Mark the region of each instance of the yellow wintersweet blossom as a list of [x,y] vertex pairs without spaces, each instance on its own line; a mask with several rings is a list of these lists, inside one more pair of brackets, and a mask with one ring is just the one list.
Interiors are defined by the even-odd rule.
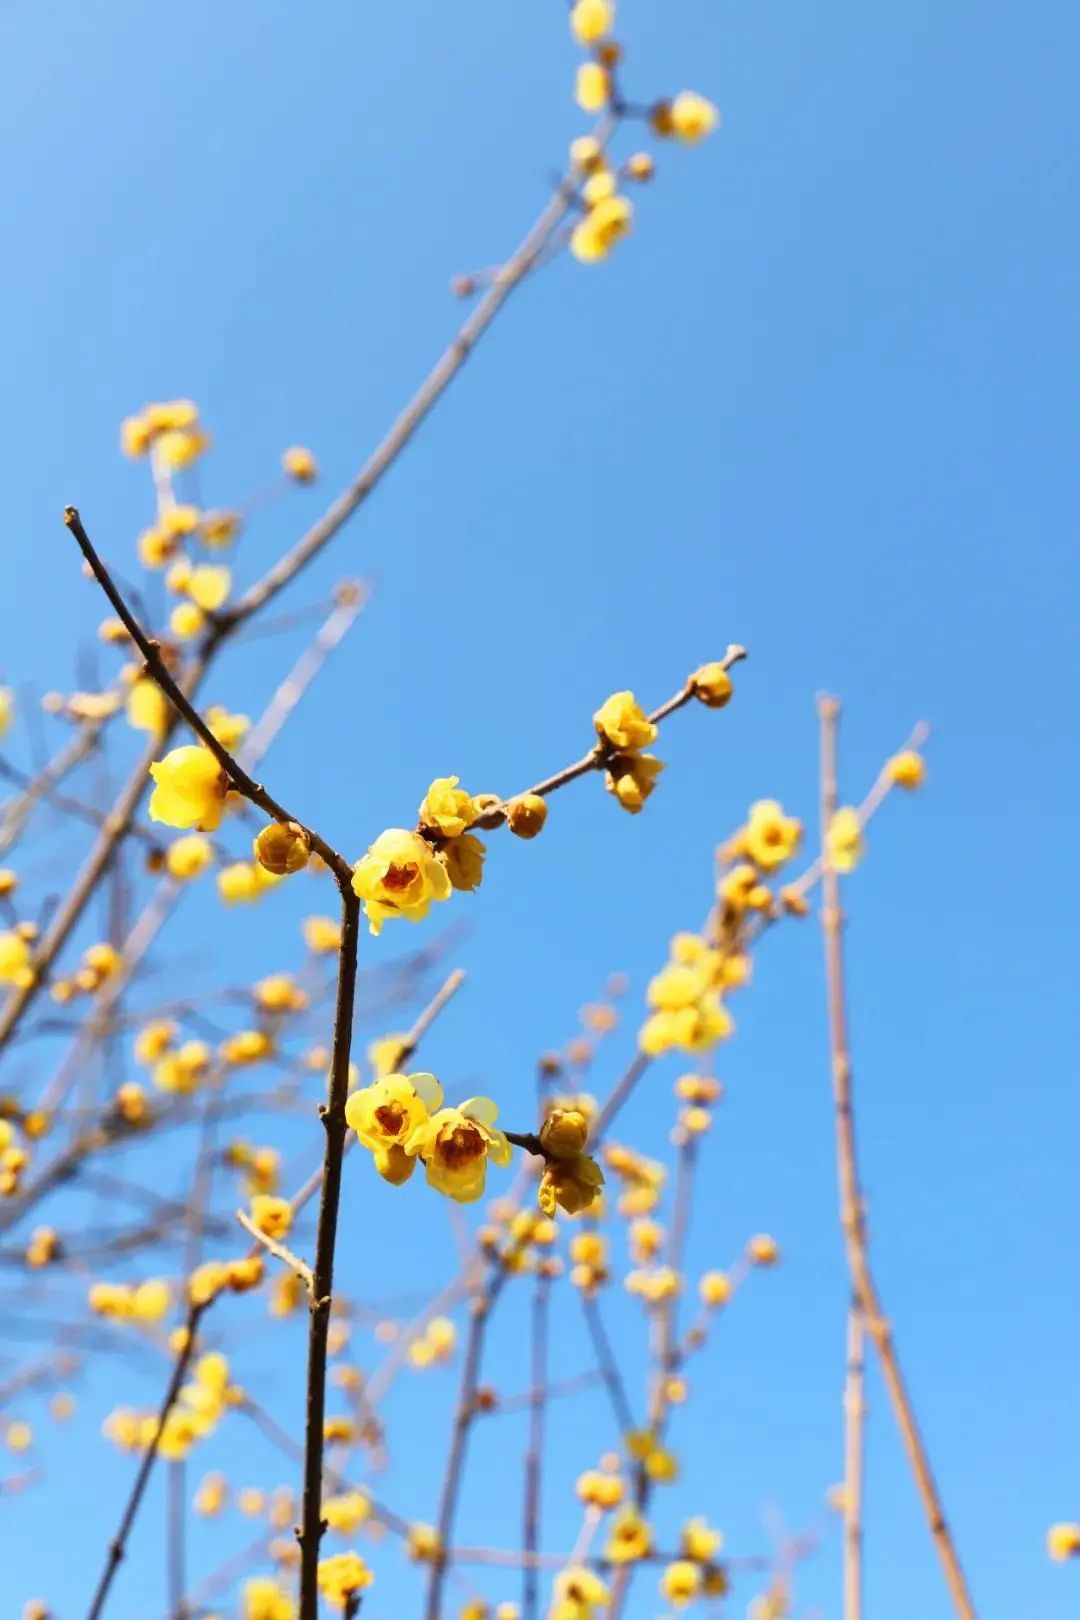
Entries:
[[209,729],[220,744],[228,751],[233,751],[250,730],[251,723],[249,718],[245,715],[233,713],[223,706],[215,704],[208,708],[204,717]]
[[550,1162],[546,1165],[538,1188],[538,1203],[547,1215],[554,1215],[556,1207],[573,1216],[592,1206],[604,1181],[603,1171],[590,1155],[582,1153],[570,1160]]
[[630,752],[635,751],[653,742],[658,734],[656,725],[650,721],[630,690],[613,693],[593,715],[594,725],[601,740],[619,751]]
[[391,1034],[378,1038],[368,1046],[366,1055],[377,1080],[398,1072],[406,1056],[408,1047],[408,1037],[402,1034]]
[[511,1162],[512,1149],[504,1134],[495,1128],[498,1109],[489,1098],[471,1098],[459,1106],[440,1109],[425,1123],[420,1125],[402,1145],[408,1155],[418,1155],[424,1161],[428,1184],[461,1203],[472,1202],[482,1197],[485,1187],[488,1160],[501,1167]]
[[597,44],[611,33],[615,22],[615,6],[612,0],[576,0],[570,15],[570,25],[575,38],[579,44],[587,47]]
[[486,855],[486,847],[481,839],[471,834],[464,834],[448,841],[441,851],[440,858],[444,864],[452,886],[456,891],[471,892],[480,886],[483,875],[483,865]]
[[279,876],[268,871],[258,863],[241,861],[229,864],[218,873],[217,887],[220,898],[225,904],[252,903],[257,901],[266,890],[275,886],[280,880]]
[[1072,1522],[1063,1522],[1052,1525],[1048,1531],[1046,1540],[1048,1556],[1055,1561],[1062,1562],[1070,1558],[1080,1555],[1080,1524]]
[[185,503],[178,503],[165,509],[159,514],[158,523],[163,532],[171,537],[182,538],[194,534],[199,525],[200,516],[198,508],[193,505]]
[[409,1525],[407,1543],[410,1556],[417,1562],[430,1562],[439,1556],[442,1549],[441,1538],[433,1526],[419,1522],[415,1522]]
[[228,785],[225,773],[209,750],[199,745],[186,745],[175,749],[150,766],[150,773],[156,783],[148,808],[151,819],[179,828],[197,827],[204,831],[215,830],[221,822]]
[[695,696],[708,707],[720,708],[728,703],[733,693],[733,681],[721,662],[710,662],[698,668],[691,678],[691,685]]
[[588,113],[598,113],[607,105],[610,89],[610,81],[606,70],[596,62],[587,62],[580,65],[577,71],[575,82],[575,98],[579,106]]
[[316,460],[312,451],[306,447],[294,446],[286,450],[282,456],[282,467],[287,476],[299,483],[311,483],[316,479],[318,470]]
[[659,135],[674,137],[689,144],[698,142],[710,134],[716,127],[719,121],[719,113],[715,105],[706,98],[693,91],[681,91],[671,102],[662,102],[653,111],[652,120],[654,128]]
[[714,1270],[704,1273],[699,1282],[699,1294],[704,1304],[710,1308],[716,1308],[728,1303],[732,1293],[732,1283],[727,1274],[721,1271]]
[[165,864],[170,875],[180,881],[188,881],[198,876],[213,862],[213,849],[208,840],[199,833],[192,833],[175,840],[166,851]]
[[0,738],[6,735],[10,728],[14,713],[14,695],[10,687],[0,686]]
[[548,807],[544,798],[534,793],[526,793],[508,801],[506,823],[511,833],[526,840],[536,837],[544,827],[548,813]]
[[639,1033],[639,1045],[642,1051],[655,1056],[673,1048],[695,1053],[705,1052],[720,1041],[729,1038],[734,1029],[734,1021],[718,995],[711,991],[704,994],[696,1003],[673,1010],[658,1011],[646,1020]]
[[200,564],[193,568],[184,588],[191,600],[202,610],[212,612],[221,607],[228,597],[232,582],[231,570],[225,565]]
[[437,1079],[427,1072],[407,1075],[392,1073],[353,1093],[346,1102],[345,1117],[361,1144],[373,1153],[377,1171],[396,1186],[408,1179],[415,1167],[417,1146],[407,1150],[405,1143],[419,1143],[419,1134],[442,1103],[442,1089]]
[[615,244],[630,232],[633,216],[633,206],[627,197],[615,195],[600,199],[577,224],[571,236],[570,245],[571,252],[581,263],[595,263],[607,258]]
[[371,1501],[367,1493],[359,1488],[323,1500],[322,1514],[331,1530],[343,1535],[352,1535],[367,1521],[371,1513]]
[[655,787],[657,777],[665,768],[664,763],[649,753],[616,754],[607,767],[605,779],[607,789],[617,798],[621,806],[632,814],[638,814]]
[[241,1066],[261,1061],[270,1055],[274,1048],[273,1041],[266,1031],[259,1029],[244,1029],[228,1037],[220,1043],[218,1050],[221,1060],[225,1063]]
[[554,1585],[553,1603],[548,1620],[599,1620],[599,1611],[608,1607],[611,1593],[600,1577],[587,1567],[571,1565],[557,1573]]
[[341,936],[340,923],[330,917],[314,916],[304,920],[301,930],[306,947],[315,954],[328,954],[336,952],[340,948]]
[[352,882],[353,891],[363,901],[371,933],[377,935],[386,919],[398,916],[417,922],[426,916],[432,901],[448,900],[452,885],[447,870],[426,841],[413,831],[391,828],[381,833],[355,867]]
[[205,622],[203,610],[192,600],[175,605],[170,614],[169,624],[172,634],[180,640],[189,639],[198,634]]
[[167,728],[170,711],[170,705],[157,683],[148,677],[140,677],[134,682],[129,691],[126,703],[126,714],[128,722],[134,729],[149,732],[160,736]]
[[648,1556],[652,1545],[652,1536],[650,1527],[636,1508],[627,1506],[612,1519],[604,1554],[610,1562],[618,1564],[634,1562]]
[[191,1039],[175,1051],[166,1051],[153,1067],[151,1077],[154,1084],[158,1089],[168,1093],[188,1093],[195,1089],[208,1070],[210,1063],[210,1050],[204,1042]]
[[172,1300],[172,1291],[166,1280],[159,1278],[151,1278],[138,1285],[134,1290],[131,1300],[130,1313],[135,1320],[153,1323],[162,1320],[168,1310]]
[[609,1510],[621,1505],[625,1492],[624,1483],[620,1475],[597,1469],[588,1470],[579,1476],[575,1487],[576,1495],[584,1504]]
[[800,820],[785,815],[780,804],[774,800],[760,800],[751,806],[747,824],[741,835],[741,842],[746,855],[762,869],[768,871],[775,869],[792,857],[798,847],[803,832]]
[[826,846],[828,861],[836,872],[849,873],[854,869],[862,855],[864,848],[862,830],[858,814],[854,808],[846,806],[838,809],[831,819],[826,835]]
[[170,1020],[156,1020],[144,1026],[136,1037],[134,1045],[135,1061],[143,1065],[153,1063],[163,1055],[173,1043],[178,1032],[178,1026]]
[[472,797],[457,785],[459,781],[457,775],[434,779],[419,809],[419,825],[448,838],[456,838],[466,831],[475,820],[478,812]]
[[374,1577],[368,1566],[354,1551],[332,1555],[319,1561],[317,1572],[318,1587],[326,1601],[332,1607],[344,1610],[351,1596],[371,1585]]
[[275,822],[264,827],[254,840],[253,849],[255,860],[262,869],[276,876],[292,874],[304,869],[310,860],[311,850],[309,837],[303,827],[295,822]]
[[188,467],[201,455],[210,448],[210,436],[196,427],[188,429],[177,428],[161,432],[156,442],[158,456],[165,467],[177,471]]
[[911,790],[921,787],[926,775],[926,764],[922,757],[914,750],[904,750],[894,756],[887,762],[886,771],[889,780],[896,785]]
[[699,1516],[687,1521],[683,1528],[681,1538],[681,1550],[685,1558],[701,1563],[705,1563],[712,1559],[723,1545],[723,1535],[718,1531],[710,1527],[705,1519]]
[[207,1473],[200,1482],[193,1498],[193,1510],[204,1517],[214,1517],[222,1511],[227,1500],[228,1488],[225,1475],[219,1472]]
[[297,1609],[294,1599],[272,1576],[257,1576],[245,1581],[242,1592],[242,1620],[296,1620]]
[[677,1609],[683,1608],[697,1596],[701,1586],[701,1571],[698,1564],[690,1560],[680,1559],[668,1564],[663,1571],[659,1584],[660,1593]]
[[0,984],[9,984],[19,988],[26,988],[33,983],[32,953],[28,942],[14,930],[0,932]]
[[9,1449],[15,1453],[22,1453],[30,1449],[33,1443],[33,1432],[31,1426],[25,1421],[17,1420],[8,1424],[5,1435],[5,1441]]
[[747,1256],[753,1264],[765,1267],[773,1266],[778,1263],[780,1256],[779,1246],[775,1238],[767,1234],[760,1234],[751,1238],[747,1245]]

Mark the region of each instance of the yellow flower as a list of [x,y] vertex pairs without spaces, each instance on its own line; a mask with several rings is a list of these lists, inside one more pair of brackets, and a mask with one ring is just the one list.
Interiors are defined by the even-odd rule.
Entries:
[[577,42],[586,47],[596,44],[611,33],[615,20],[615,8],[613,0],[577,0],[570,14],[571,29]]
[[717,1308],[727,1303],[732,1293],[732,1284],[725,1272],[713,1270],[705,1273],[701,1278],[699,1284],[699,1294],[706,1307]]
[[217,883],[219,896],[225,904],[252,903],[259,899],[265,890],[273,887],[280,881],[279,877],[256,862],[235,862],[222,869],[218,874]]
[[209,729],[220,744],[228,751],[233,751],[250,730],[250,721],[247,716],[232,713],[222,705],[211,705],[207,710],[204,718]]
[[549,1162],[545,1167],[538,1190],[538,1203],[547,1215],[553,1215],[557,1206],[570,1215],[577,1214],[593,1205],[604,1180],[603,1171],[590,1155],[582,1153],[572,1159]]
[[131,1302],[131,1315],[137,1320],[148,1322],[156,1322],[161,1320],[168,1310],[172,1299],[172,1292],[168,1284],[161,1278],[151,1278],[138,1285],[134,1291]]
[[697,1564],[689,1560],[676,1560],[666,1566],[659,1583],[660,1592],[676,1608],[685,1607],[698,1593],[701,1583],[701,1571]]
[[224,565],[200,564],[193,568],[184,588],[194,603],[204,611],[212,612],[222,606],[230,593],[232,578],[230,569]]
[[723,1535],[710,1527],[703,1517],[694,1517],[684,1525],[681,1538],[681,1550],[685,1558],[702,1564],[711,1560],[723,1545]]
[[650,754],[629,753],[617,755],[610,761],[606,773],[606,784],[608,791],[614,794],[623,808],[633,814],[638,814],[655,787],[656,779],[665,767],[662,761]]
[[1069,1522],[1053,1524],[1048,1531],[1046,1540],[1048,1556],[1053,1560],[1060,1562],[1080,1555],[1080,1524]]
[[440,1109],[426,1123],[420,1124],[402,1145],[407,1154],[420,1156],[425,1165],[428,1184],[461,1203],[472,1202],[484,1195],[488,1158],[499,1167],[510,1163],[512,1149],[502,1132],[494,1128],[498,1110],[490,1098],[471,1098],[458,1107]]
[[331,1530],[344,1535],[352,1535],[369,1519],[371,1511],[370,1497],[363,1491],[358,1489],[324,1499],[322,1506],[322,1514]]
[[264,1030],[250,1029],[241,1031],[223,1040],[219,1047],[219,1056],[223,1062],[239,1066],[260,1061],[271,1054],[273,1050],[273,1043],[270,1037]]
[[310,843],[307,833],[297,822],[271,822],[262,829],[254,841],[253,850],[255,858],[261,868],[277,876],[296,873],[306,867],[310,858]]
[[442,1102],[442,1089],[435,1077],[427,1073],[404,1075],[392,1073],[366,1087],[353,1092],[346,1102],[345,1117],[361,1144],[374,1153],[376,1169],[395,1185],[408,1178],[414,1167],[420,1134]]
[[202,609],[195,603],[190,601],[178,604],[172,610],[169,620],[170,630],[179,640],[186,640],[198,634],[204,623],[204,615]]
[[367,1047],[367,1058],[377,1079],[396,1073],[407,1055],[408,1041],[405,1035],[391,1034],[377,1039]]
[[317,464],[311,449],[297,446],[287,449],[282,456],[282,467],[287,475],[299,483],[312,483],[317,476]]
[[589,1470],[579,1476],[575,1487],[578,1498],[585,1504],[608,1510],[618,1506],[623,1499],[625,1492],[624,1482],[619,1475],[599,1470]]
[[256,1576],[244,1582],[242,1601],[242,1620],[296,1620],[296,1607],[293,1598],[278,1583],[274,1578],[267,1576]]
[[780,1255],[779,1246],[774,1238],[767,1234],[760,1234],[751,1238],[747,1246],[747,1255],[753,1264],[765,1267],[772,1266],[778,1263]]
[[197,428],[185,429],[177,428],[160,433],[156,442],[157,452],[163,464],[173,470],[181,470],[190,465],[210,447],[210,436]]
[[33,1442],[33,1433],[29,1424],[24,1421],[15,1421],[8,1424],[5,1436],[5,1440],[8,1447],[12,1452],[21,1453],[29,1450]]
[[135,729],[162,735],[167,728],[170,711],[170,705],[156,682],[147,677],[141,677],[134,682],[129,691],[126,704],[126,713],[129,724]]
[[168,431],[188,431],[198,424],[199,411],[195,402],[188,399],[181,399],[167,402],[159,402],[148,405],[145,409],[143,417],[148,432],[153,435]]
[[201,523],[201,536],[207,547],[218,548],[227,546],[235,539],[241,528],[242,520],[237,513],[225,511],[205,513]]
[[158,520],[160,528],[170,537],[181,538],[193,534],[198,527],[200,514],[197,507],[189,504],[175,504],[161,512]]
[[604,158],[603,149],[599,141],[592,134],[576,138],[570,145],[570,163],[576,169],[584,173],[590,173],[603,164]]
[[657,1011],[646,1022],[639,1033],[639,1045],[642,1051],[655,1056],[673,1047],[694,1053],[707,1051],[716,1043],[729,1037],[734,1029],[734,1022],[718,995],[707,992],[696,1005],[669,1011]]
[[911,790],[921,787],[926,775],[926,765],[922,757],[913,750],[905,750],[893,756],[887,763],[886,772],[889,780],[896,785]]
[[708,707],[720,708],[728,704],[733,692],[733,684],[729,674],[720,662],[711,662],[700,667],[691,677],[691,684],[695,696]]
[[792,857],[802,837],[802,823],[796,818],[785,816],[779,802],[771,800],[761,800],[751,806],[748,822],[742,836],[745,852],[761,869],[771,871]]
[[120,434],[121,449],[123,454],[133,459],[143,456],[148,450],[152,435],[149,425],[142,416],[133,415],[122,420]]
[[588,1138],[588,1120],[580,1109],[555,1106],[548,1112],[539,1132],[540,1143],[546,1157],[559,1160],[572,1160],[577,1158],[583,1150]]
[[260,1232],[273,1239],[281,1239],[288,1235],[293,1219],[293,1209],[288,1199],[273,1195],[257,1194],[252,1197],[250,1213],[251,1219]]
[[203,1041],[192,1040],[184,1043],[177,1051],[167,1051],[158,1059],[152,1071],[152,1080],[159,1090],[172,1093],[186,1093],[193,1090],[209,1068],[210,1060],[210,1050]]
[[835,812],[827,829],[826,840],[827,857],[834,870],[840,873],[849,873],[854,869],[862,855],[864,847],[861,826],[857,811],[851,807],[842,807]]
[[630,232],[633,215],[633,206],[627,197],[617,195],[602,199],[578,222],[571,236],[570,249],[574,256],[582,263],[595,263],[607,258],[615,244]]
[[650,1527],[636,1508],[626,1507],[617,1514],[611,1524],[605,1554],[609,1561],[619,1564],[637,1561],[647,1556],[651,1549],[652,1539]]
[[8,984],[21,988],[26,988],[33,983],[32,955],[29,945],[21,935],[14,931],[0,932],[0,984]]
[[672,136],[690,144],[696,143],[710,134],[716,127],[719,121],[719,111],[710,101],[693,91],[682,91],[670,102],[661,103],[653,112],[653,126],[657,133],[664,136]]
[[575,83],[575,98],[579,106],[586,112],[597,113],[607,105],[610,87],[610,83],[607,72],[596,62],[585,62],[578,67]]
[[417,1522],[409,1525],[407,1543],[410,1556],[417,1562],[430,1562],[439,1556],[442,1549],[441,1539],[437,1531],[429,1525]]
[[427,842],[415,832],[392,828],[381,833],[354,868],[352,887],[357,896],[363,901],[371,932],[378,935],[386,918],[398,916],[417,922],[426,916],[432,900],[445,901],[451,893],[450,876]]
[[204,746],[188,745],[173,750],[160,761],[150,765],[150,773],[156,784],[148,805],[150,819],[178,828],[197,827],[204,831],[216,830],[221,821],[228,785],[227,777],[212,754]]
[[206,838],[197,833],[192,833],[175,840],[167,850],[165,860],[168,872],[177,880],[186,881],[197,877],[213,860],[212,846]]
[[419,825],[448,838],[458,837],[469,828],[476,819],[477,809],[469,794],[457,786],[459,780],[457,776],[434,779],[419,809]]
[[548,806],[543,797],[533,793],[526,793],[511,800],[507,806],[507,825],[512,834],[527,840],[536,837],[543,828],[547,818]]
[[646,746],[655,740],[658,733],[656,725],[650,721],[630,691],[619,691],[610,696],[594,715],[594,726],[601,740],[619,751],[631,752]]
[[598,1620],[598,1611],[609,1606],[610,1592],[599,1576],[585,1566],[570,1566],[558,1572],[554,1585],[554,1601],[548,1620]]
[[676,962],[669,964],[650,981],[647,991],[647,1001],[650,1006],[660,1011],[673,1011],[693,1006],[705,991],[706,985],[702,974],[698,967]]
[[457,891],[472,892],[481,885],[486,848],[482,840],[471,834],[464,834],[459,837],[451,839],[440,852],[440,858],[445,866],[452,887]]
[[302,925],[302,932],[305,944],[309,950],[315,954],[330,954],[338,951],[341,940],[341,928],[338,922],[330,918],[322,916],[306,918]]

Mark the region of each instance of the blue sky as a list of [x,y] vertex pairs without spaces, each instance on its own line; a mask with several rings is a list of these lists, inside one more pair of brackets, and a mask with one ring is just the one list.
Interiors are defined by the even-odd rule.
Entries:
[[[526,1106],[533,1054],[562,1040],[613,968],[642,983],[707,902],[711,850],[757,796],[776,796],[813,823],[818,689],[844,696],[843,794],[856,798],[917,717],[935,726],[926,795],[887,808],[850,890],[853,1026],[868,1196],[882,1282],[956,1532],[987,1620],[1063,1620],[1077,1610],[1076,1573],[1046,1564],[1045,1525],[1080,1513],[1075,1383],[1076,947],[1074,622],[1076,495],[1075,113],[1080,23],[1059,1],[875,7],[621,0],[629,83],[645,97],[692,83],[722,104],[724,131],[700,151],[664,150],[631,238],[604,267],[555,262],[512,304],[396,472],[291,599],[299,605],[346,572],[378,575],[378,597],[267,769],[276,793],[356,854],[385,824],[406,821],[433,774],[509,792],[580,753],[596,703],[622,685],[657,703],[732,639],[752,649],[729,711],[677,715],[663,735],[667,774],[643,817],[626,818],[593,781],[561,797],[535,845],[497,845],[458,954],[472,977],[426,1054],[447,1082]],[[533,217],[580,119],[569,95],[575,54],[556,0],[391,6],[195,0],[184,7],[9,0],[0,13],[0,136],[5,152],[0,675],[62,686],[101,614],[72,557],[59,512],[74,500],[106,554],[124,560],[148,513],[144,475],[116,453],[117,422],[148,399],[191,395],[215,434],[206,499],[224,504],[266,479],[286,443],[311,443],[325,472],[321,491],[295,493],[254,526],[238,567],[250,579],[353,473],[455,327],[448,277],[504,256]],[[749,1290],[697,1384],[698,1419],[680,1434],[689,1503],[725,1526],[733,1549],[760,1546],[763,1503],[803,1525],[838,1472],[843,1283],[836,1222],[817,930],[810,924],[769,941],[720,1068],[731,1098],[716,1126],[692,1242],[695,1265],[725,1264],[751,1230],[774,1230],[787,1260]],[[113,1376],[87,1390],[77,1451],[44,1448],[65,1523],[63,1569],[41,1492],[4,1504],[5,1595],[47,1594],[65,1619],[82,1612],[128,1471],[94,1436],[101,1411],[125,1394]],[[946,1616],[947,1606],[877,1383],[871,1388],[868,1587],[875,1620]],[[389,1257],[370,1252],[392,1194],[355,1177],[346,1201],[346,1287],[432,1281],[452,1252],[442,1204]],[[443,1374],[397,1407],[400,1441],[386,1495],[429,1517],[452,1381]],[[212,923],[215,946],[242,977],[284,964],[266,912]],[[114,1612],[152,1616],[162,1607],[156,1497]],[[211,696],[255,706],[281,666],[280,642],[239,650]],[[469,1539],[515,1533],[488,1453],[467,1501]],[[801,1602],[836,1615],[839,1561],[831,1542],[800,1580]],[[296,1367],[255,1346],[243,1377],[274,1376],[280,1416],[297,1415]],[[573,1473],[610,1440],[601,1404],[564,1437]],[[636,1141],[654,1140],[670,1097],[662,1078],[627,1117]],[[206,943],[209,912],[193,905],[171,944],[178,960]],[[495,1343],[494,1371],[509,1390],[525,1386],[511,1329]],[[370,1613],[408,1612],[392,1554]],[[564,1502],[551,1498],[551,1546],[573,1533]],[[307,903],[274,896],[284,937]],[[415,943],[386,934],[367,960]]]

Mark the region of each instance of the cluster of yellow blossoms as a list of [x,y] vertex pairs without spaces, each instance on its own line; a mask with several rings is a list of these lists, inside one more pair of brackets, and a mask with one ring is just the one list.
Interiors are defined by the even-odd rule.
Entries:
[[[228,1362],[221,1353],[211,1352],[200,1357],[194,1366],[192,1379],[181,1387],[177,1401],[169,1412],[157,1442],[157,1452],[167,1460],[180,1460],[187,1456],[196,1442],[213,1432],[226,1410],[240,1399],[240,1391],[231,1383]],[[153,1444],[158,1432],[157,1414],[141,1414],[127,1408],[117,1408],[107,1418],[103,1426],[104,1435],[123,1450],[143,1451]]]
[[[583,214],[570,239],[571,252],[583,263],[594,263],[607,257],[616,243],[630,231],[634,210],[629,199],[618,191],[619,178],[645,182],[653,177],[654,165],[649,153],[635,153],[617,172],[609,166],[603,146],[595,136],[583,136],[572,142],[571,165]],[[578,67],[575,82],[575,98],[581,110],[594,115],[608,111],[620,117],[628,112],[615,79],[623,50],[612,37],[616,19],[615,0],[576,0],[570,11],[570,27],[577,43],[589,52],[589,59]],[[711,103],[693,91],[684,91],[672,99],[659,101],[650,109],[649,120],[654,134],[694,144],[716,128],[719,113]]]
[[97,1282],[91,1285],[88,1295],[88,1306],[93,1313],[107,1319],[118,1320],[129,1320],[145,1324],[156,1324],[164,1318],[172,1301],[172,1290],[164,1279],[152,1278],[134,1286],[118,1283]]
[[461,1203],[474,1202],[484,1194],[488,1161],[502,1167],[509,1163],[513,1151],[504,1134],[494,1126],[498,1109],[488,1098],[473,1098],[456,1107],[442,1107],[443,1089],[432,1074],[420,1073],[411,1075],[389,1074],[352,1093],[346,1103],[346,1118],[361,1144],[370,1150],[380,1176],[397,1186],[410,1178],[418,1162],[423,1162],[428,1184]]

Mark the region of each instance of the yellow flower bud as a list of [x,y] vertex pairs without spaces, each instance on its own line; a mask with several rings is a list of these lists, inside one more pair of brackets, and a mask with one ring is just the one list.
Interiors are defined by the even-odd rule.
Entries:
[[548,808],[544,798],[534,793],[526,793],[510,801],[507,807],[507,824],[511,833],[524,839],[535,838],[543,828],[547,818]]
[[254,851],[255,859],[263,869],[277,876],[294,873],[303,869],[308,863],[310,856],[310,841],[304,829],[295,822],[282,823],[272,822],[262,829],[254,841]]
[[733,683],[728,673],[718,661],[702,665],[691,677],[691,683],[695,696],[707,706],[718,708],[725,706],[729,701],[733,692]]

